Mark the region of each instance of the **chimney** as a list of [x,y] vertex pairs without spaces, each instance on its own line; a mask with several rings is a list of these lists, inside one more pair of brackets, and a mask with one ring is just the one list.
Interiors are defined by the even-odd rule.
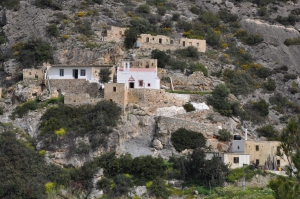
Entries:
[[247,127],[245,130],[245,140],[247,140]]

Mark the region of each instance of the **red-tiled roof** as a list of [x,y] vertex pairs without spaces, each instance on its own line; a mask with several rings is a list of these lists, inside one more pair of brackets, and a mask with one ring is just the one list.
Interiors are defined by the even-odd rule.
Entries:
[[[156,68],[130,68],[129,71],[132,72],[156,72]],[[124,71],[124,68],[119,68],[119,71]]]

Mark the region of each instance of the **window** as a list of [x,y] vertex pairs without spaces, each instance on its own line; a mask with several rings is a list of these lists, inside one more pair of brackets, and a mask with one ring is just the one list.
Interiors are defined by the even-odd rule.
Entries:
[[143,87],[144,86],[143,81],[144,80],[139,80],[139,87]]
[[148,83],[148,87],[150,87],[150,83]]
[[113,87],[113,91],[116,92],[116,87]]
[[185,41],[183,41],[183,45],[185,48]]
[[256,151],[259,151],[259,145],[256,145]]
[[199,46],[199,43],[197,43],[197,46]]
[[163,39],[159,38],[159,43],[162,44],[162,40]]
[[234,163],[239,163],[239,157],[234,157],[233,161],[234,159]]
[[147,37],[146,40],[146,42],[149,42],[149,37]]
[[277,166],[280,166],[280,160],[277,160]]
[[86,76],[86,70],[85,69],[81,69],[80,72],[80,76]]
[[256,165],[259,165],[259,159],[256,159]]
[[60,76],[64,76],[64,69],[60,69],[59,72]]
[[237,149],[240,149],[239,145],[238,147],[237,145]]

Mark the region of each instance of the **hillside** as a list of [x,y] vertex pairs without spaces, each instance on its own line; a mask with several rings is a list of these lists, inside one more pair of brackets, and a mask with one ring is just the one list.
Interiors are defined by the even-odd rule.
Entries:
[[[0,146],[14,156],[12,160],[8,154],[3,158],[10,165],[21,162],[27,162],[22,167],[30,173],[25,176],[18,176],[18,181],[14,185],[13,175],[6,177],[11,185],[0,184],[0,195],[4,198],[28,197],[35,198],[56,198],[60,195],[69,198],[74,197],[74,190],[78,188],[79,195],[91,198],[103,197],[112,198],[125,197],[160,198],[191,196],[202,198],[210,194],[208,190],[212,185],[214,197],[225,198],[227,193],[235,191],[220,188],[228,183],[228,167],[222,163],[206,160],[203,151],[229,152],[234,135],[240,135],[244,140],[246,128],[249,141],[278,141],[289,120],[300,113],[299,67],[300,59],[300,3],[296,1],[270,0],[247,0],[241,1],[205,0],[63,0],[0,0]],[[111,66],[114,70],[124,60],[136,61],[144,59],[157,59],[157,73],[162,91],[137,92],[137,99],[132,99],[124,108],[114,102],[102,100],[98,103],[87,97],[92,103],[70,106],[65,103],[72,101],[69,96],[80,99],[82,94],[88,93],[99,98],[103,93],[92,93],[83,81],[75,85],[70,95],[60,87],[67,83],[59,83],[52,89],[37,78],[27,79],[23,76],[23,69],[46,70],[48,66]],[[169,44],[154,50],[142,42],[142,34],[153,36],[162,35],[175,42],[185,39],[205,40],[205,50],[184,44],[184,48],[167,49]],[[274,192],[268,188],[262,188],[256,198],[267,196],[273,199]],[[110,35],[111,27],[127,28],[122,36]],[[209,110],[194,111],[191,104],[207,103]],[[34,183],[24,185],[23,180],[28,178],[40,180],[39,188]],[[42,172],[36,176],[29,172],[32,163],[39,165],[32,169]],[[188,186],[187,195],[176,192],[176,188]],[[6,144],[15,144],[20,151],[7,148]],[[208,165],[204,172],[192,169]],[[14,196],[7,191],[20,189]],[[249,189],[249,197],[256,191]],[[19,172],[23,169],[17,167],[13,169]],[[18,153],[27,154],[19,158]],[[26,155],[33,157],[26,161]],[[51,176],[54,171],[59,174]],[[170,184],[165,186],[164,180]]]

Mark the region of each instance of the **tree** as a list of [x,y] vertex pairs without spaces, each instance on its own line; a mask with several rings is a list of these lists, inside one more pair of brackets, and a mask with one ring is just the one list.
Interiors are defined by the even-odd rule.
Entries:
[[59,31],[57,25],[55,24],[50,24],[47,28],[47,32],[50,36],[57,37],[59,35]]
[[111,80],[111,76],[110,76],[112,72],[111,71],[109,68],[103,68],[105,69],[101,69],[99,73],[99,81],[102,83],[107,83]]
[[289,199],[299,198],[300,194],[300,116],[298,116],[298,120],[291,118],[286,126],[283,130],[280,136],[281,143],[280,148],[281,146],[281,151],[278,155],[283,158],[285,154],[288,163],[287,170],[288,177],[284,177],[280,176],[270,181],[270,187],[274,190],[274,194],[276,199],[284,198]]
[[139,34],[137,30],[136,29],[131,27],[132,28],[126,29],[125,33],[125,37],[124,44],[127,49],[132,48],[138,37],[138,33]]
[[157,59],[159,69],[160,68],[164,68],[169,62],[171,58],[169,54],[168,56],[164,51],[161,51],[156,49],[152,51],[151,54],[151,58],[153,59]]
[[226,129],[221,129],[218,131],[219,135],[217,138],[219,139],[217,140],[223,141],[227,141],[225,142],[230,141],[231,141],[231,140],[233,137],[230,132]]

